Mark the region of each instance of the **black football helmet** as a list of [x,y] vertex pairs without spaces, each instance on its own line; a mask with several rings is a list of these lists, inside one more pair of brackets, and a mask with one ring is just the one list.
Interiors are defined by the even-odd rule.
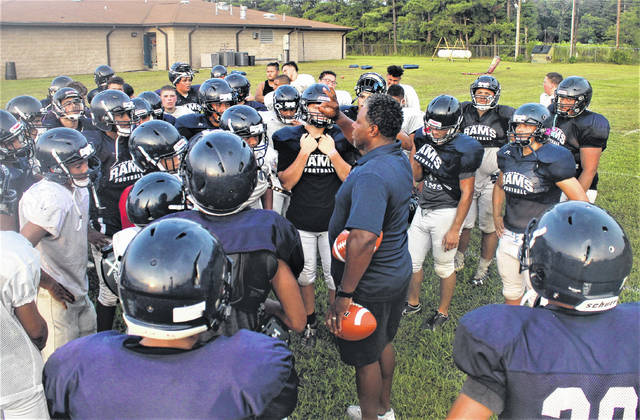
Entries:
[[231,261],[225,254],[218,239],[198,224],[187,220],[174,218],[159,221],[148,226],[138,233],[128,246],[121,263],[119,293],[122,303],[124,320],[127,325],[129,334],[159,339],[177,339],[192,336],[210,329],[215,331],[230,313],[229,296],[231,286]]
[[176,85],[181,79],[185,77],[193,79],[195,74],[194,70],[192,68],[188,63],[181,62],[177,62],[172,64],[168,73],[168,77],[171,84]]
[[174,126],[167,122],[160,120],[154,120],[143,123],[134,130],[129,138],[129,150],[133,158],[141,169],[146,172],[159,171],[174,173],[178,171],[182,155],[186,151],[188,143],[186,139],[182,136]]
[[[35,147],[35,171],[44,177],[56,183],[65,184],[70,180],[76,187],[88,187],[92,181],[99,174],[100,162],[94,153],[93,146],[87,140],[83,134],[71,128],[59,127],[47,131],[38,137]],[[89,166],[86,173],[72,175],[69,169],[69,165],[87,159]]]
[[17,119],[23,122],[27,127],[33,137],[44,130],[42,122],[46,112],[42,107],[41,102],[33,96],[21,95],[12,99],[7,103],[6,110],[12,114]]
[[379,93],[385,93],[387,88],[385,79],[379,74],[374,72],[368,72],[361,75],[356,83],[354,90],[357,98],[362,92]]
[[[455,97],[448,95],[440,95],[432,100],[429,104],[425,113],[424,119],[425,127],[425,132],[432,141],[438,145],[442,145],[452,140],[458,132],[463,119],[462,110],[459,102]],[[432,129],[443,130],[447,130],[446,134],[441,138],[435,138],[432,133]]]
[[149,118],[153,118],[153,110],[149,102],[142,98],[137,97],[130,100],[134,103],[133,120],[134,124],[137,125],[141,124]]
[[[232,132],[242,138],[251,147],[258,162],[262,162],[266,154],[269,142],[266,133],[266,126],[260,114],[254,108],[244,105],[234,105],[228,109],[222,114],[220,124],[221,129]],[[255,139],[255,146],[252,146],[251,138]]]
[[212,78],[214,79],[209,79],[202,83],[199,89],[198,96],[199,102],[206,116],[214,115],[218,121],[222,113],[215,110],[211,105],[217,103],[226,103],[230,105],[233,105],[237,103],[237,98],[235,92],[224,79]]
[[65,87],[58,90],[54,95],[52,101],[52,110],[58,118],[66,118],[70,120],[78,120],[84,113],[84,103],[77,90],[69,87]]
[[[489,75],[481,75],[470,86],[470,93],[473,105],[477,110],[485,111],[496,107],[499,100],[501,89],[500,85],[497,79]],[[493,92],[493,96],[476,96],[476,90],[481,88],[487,89]],[[489,101],[487,104],[479,104],[477,101],[478,98],[483,98]]]
[[[539,143],[545,143],[549,138],[550,130],[549,125],[551,122],[551,115],[547,108],[540,104],[536,103],[529,103],[521,106],[514,112],[509,122],[509,127],[507,134],[509,141],[523,147],[529,146],[534,138]],[[536,127],[535,131],[530,134],[517,134],[516,129],[519,124],[523,124],[532,125]]]
[[31,157],[33,153],[33,142],[29,132],[26,128],[25,124],[18,120],[9,112],[4,110],[0,110],[0,161],[14,161],[18,159]]
[[224,79],[236,93],[237,98],[237,102],[242,102],[246,100],[250,93],[250,89],[251,85],[250,81],[243,75],[236,73],[232,73],[224,78]]
[[126,213],[129,220],[137,226],[142,227],[147,225],[153,221],[171,213],[186,210],[186,202],[182,182],[175,176],[165,172],[156,172],[145,175],[136,181],[127,198],[126,209]]
[[248,200],[256,187],[257,179],[257,166],[255,157],[250,147],[238,135],[228,132],[217,130],[205,135],[191,146],[183,159],[180,171],[189,200],[195,204],[199,210],[211,215],[225,215],[235,213],[248,205]]
[[[109,89],[98,93],[93,99],[91,103],[91,114],[94,125],[99,129],[106,132],[116,132],[120,135],[125,137],[131,135],[131,128],[133,124],[135,105],[127,95],[123,91]],[[116,123],[115,115],[125,115],[129,117],[129,120],[120,121]]]
[[311,111],[309,107],[310,104],[317,104],[330,101],[330,99],[324,91],[323,89],[330,90],[326,84],[316,83],[308,87],[302,94],[300,101],[300,119],[310,124],[319,127],[328,127],[332,125],[334,121],[320,112]]
[[219,78],[223,79],[226,78],[227,74],[227,69],[225,66],[221,65],[216,65],[212,67],[210,74],[211,78]]
[[48,90],[48,96],[50,100],[52,99],[54,94],[60,89],[67,86],[67,85],[73,81],[70,77],[66,76],[59,76],[55,78],[52,81]]
[[162,107],[162,101],[160,97],[156,92],[150,91],[144,91],[137,95],[137,97],[146,100],[151,106],[153,113],[154,119],[162,119],[163,117],[164,111]]
[[17,206],[17,194],[15,190],[10,188],[10,184],[9,186],[11,176],[8,168],[4,165],[0,164],[0,214],[3,215],[12,216],[16,214]]
[[532,219],[527,228],[519,255],[522,270],[528,269],[532,286],[541,297],[566,305],[577,312],[598,312],[610,309],[616,306],[619,295],[632,267],[632,250],[629,240],[621,226],[605,211],[590,203],[578,201],[567,201],[556,205],[548,210],[539,219]]
[[[593,90],[588,80],[582,77],[576,76],[570,76],[561,81],[556,89],[553,101],[556,114],[560,116],[573,118],[581,114],[590,104],[592,98]],[[571,106],[563,105],[558,102],[560,97],[575,99],[575,103]]]
[[99,65],[94,71],[94,79],[96,86],[100,89],[106,89],[108,80],[115,75],[114,71],[110,66],[106,65]]
[[[291,124],[299,118],[300,94],[297,89],[290,85],[283,85],[278,87],[274,93],[273,101],[274,103],[274,109],[277,119],[284,124]],[[292,116],[288,117],[282,114],[283,111],[289,111],[293,110],[296,112]]]

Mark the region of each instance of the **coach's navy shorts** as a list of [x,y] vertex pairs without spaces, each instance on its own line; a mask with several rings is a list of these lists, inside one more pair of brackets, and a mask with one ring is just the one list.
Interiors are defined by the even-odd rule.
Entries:
[[353,298],[354,302],[359,304],[368,309],[375,317],[377,324],[376,330],[368,337],[362,340],[356,341],[350,341],[337,338],[337,342],[340,355],[342,361],[347,364],[356,367],[364,366],[380,360],[381,354],[388,343],[392,342],[395,336],[399,326],[406,298],[406,290],[401,293],[398,293],[393,301],[379,302],[370,302]]

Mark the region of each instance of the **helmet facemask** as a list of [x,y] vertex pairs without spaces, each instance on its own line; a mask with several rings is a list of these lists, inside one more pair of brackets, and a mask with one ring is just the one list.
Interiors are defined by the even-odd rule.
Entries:
[[60,101],[54,99],[53,104],[53,110],[58,118],[65,118],[70,120],[75,121],[79,120],[84,113],[84,104],[81,98],[77,96],[68,96]]
[[24,158],[30,158],[33,154],[33,141],[26,127],[22,122],[18,121],[9,130],[10,135],[0,140],[0,157],[4,160],[14,160]]
[[[581,114],[587,107],[585,95],[581,95],[577,97],[561,93],[557,88],[555,94],[553,101],[557,115],[564,117],[570,118],[574,118]],[[560,98],[574,99],[576,101],[572,104],[560,104]]]
[[[311,110],[316,107],[309,106],[315,104],[321,104],[326,101],[308,102],[303,99],[301,102],[302,114],[302,119],[311,125],[320,128],[324,128],[332,126],[334,124],[334,120],[326,116],[318,110]],[[322,97],[317,99],[323,99]],[[327,101],[330,99],[327,97]]]
[[[299,115],[299,101],[276,101],[274,105],[274,109],[276,114],[277,119],[284,124],[292,124],[298,119]],[[288,117],[282,114],[283,111],[294,111],[292,116]]]
[[[425,118],[425,127],[424,125],[425,134],[437,145],[443,145],[447,143],[453,139],[458,132],[463,117],[460,115],[455,125],[449,126],[444,126],[438,121],[431,119]],[[444,136],[439,138],[434,137],[433,130],[447,130]]]
[[[484,111],[495,108],[497,105],[499,94],[494,93],[493,95],[480,95],[476,93],[479,88],[473,92],[472,97],[472,101],[473,105],[477,110]],[[482,104],[479,103],[479,100],[481,100]]]

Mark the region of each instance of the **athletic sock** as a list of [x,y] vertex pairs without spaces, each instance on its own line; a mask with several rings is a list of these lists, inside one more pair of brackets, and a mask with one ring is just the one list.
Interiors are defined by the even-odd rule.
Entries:
[[479,261],[477,272],[486,272],[488,269],[489,265],[490,265],[492,260],[491,259],[487,260],[481,257]]

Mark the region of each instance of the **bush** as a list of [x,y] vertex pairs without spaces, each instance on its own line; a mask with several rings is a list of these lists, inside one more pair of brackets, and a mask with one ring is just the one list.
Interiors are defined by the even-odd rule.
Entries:
[[627,50],[613,49],[610,55],[609,61],[618,64],[633,64],[633,60],[630,52]]
[[572,56],[568,59],[568,63],[573,64],[575,64],[577,62],[577,58],[574,56]]

